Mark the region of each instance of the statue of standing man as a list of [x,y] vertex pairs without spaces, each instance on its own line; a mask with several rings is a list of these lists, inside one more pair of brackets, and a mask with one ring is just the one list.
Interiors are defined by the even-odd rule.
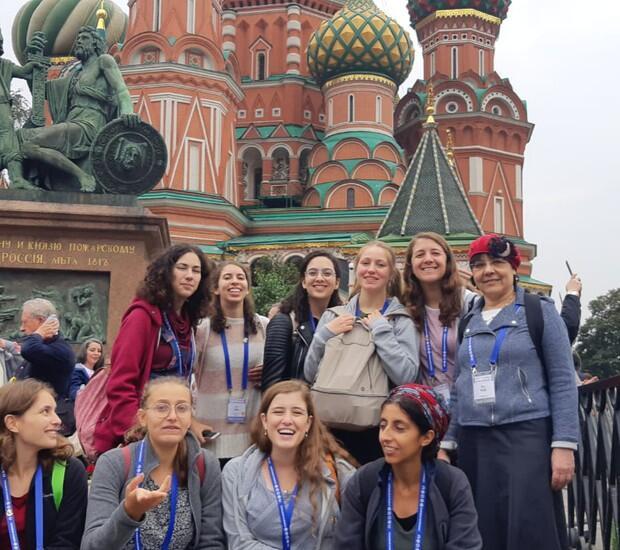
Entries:
[[[22,156],[28,161],[37,165],[40,175],[45,173],[44,167],[50,167],[76,179],[82,192],[95,192],[96,181],[91,172],[88,159],[91,145],[99,131],[110,121],[120,117],[129,128],[139,125],[140,119],[134,112],[129,92],[114,58],[106,53],[106,43],[94,27],[86,26],[80,29],[74,45],[74,54],[81,63],[69,76],[48,81],[46,86],[48,104],[53,123],[49,126],[38,128],[24,128],[18,131]],[[47,187],[53,188],[53,183]]]

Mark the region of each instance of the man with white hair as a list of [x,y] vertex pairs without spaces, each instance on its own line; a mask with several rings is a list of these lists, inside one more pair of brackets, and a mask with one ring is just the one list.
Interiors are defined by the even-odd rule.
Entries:
[[60,326],[55,306],[48,300],[37,298],[24,302],[22,309],[20,331],[26,335],[22,342],[21,354],[25,361],[19,371],[18,378],[33,378],[49,384],[54,390],[57,396],[57,413],[63,422],[62,433],[67,436],[75,430],[75,421],[73,415],[73,405],[69,399],[69,388],[71,375],[76,362],[74,353],[72,349],[59,332]]

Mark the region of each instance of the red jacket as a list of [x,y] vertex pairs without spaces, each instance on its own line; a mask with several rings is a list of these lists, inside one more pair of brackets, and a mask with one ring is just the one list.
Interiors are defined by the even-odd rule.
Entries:
[[136,298],[124,314],[119,332],[113,346],[111,358],[111,371],[105,388],[108,401],[95,430],[95,446],[99,455],[123,442],[123,435],[134,423],[143,389],[150,377],[154,354],[158,346],[163,319],[160,309],[147,301]]

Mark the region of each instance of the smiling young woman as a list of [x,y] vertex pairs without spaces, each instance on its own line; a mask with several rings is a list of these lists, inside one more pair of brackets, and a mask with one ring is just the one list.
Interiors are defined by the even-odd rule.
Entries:
[[262,377],[262,387],[263,391],[276,382],[287,379],[303,379],[305,358],[320,318],[327,308],[340,305],[339,288],[341,274],[338,262],[334,256],[324,251],[314,251],[306,256],[299,266],[299,280],[292,292],[280,305],[279,311],[272,319],[267,328],[265,348],[265,359]]
[[196,388],[196,417],[206,428],[222,434],[214,440],[204,441],[222,462],[245,451],[250,443],[250,422],[258,410],[260,399],[260,384],[262,373],[265,333],[268,319],[256,314],[252,297],[250,273],[246,266],[232,261],[219,263],[213,272],[209,283],[213,298],[210,315],[202,321],[197,331],[198,360],[195,368]]
[[335,441],[317,417],[307,384],[297,380],[278,382],[265,392],[252,429],[253,445],[241,456],[233,459],[224,467],[223,478],[224,528],[227,534],[229,548],[279,548],[286,550],[333,550],[334,546],[334,528],[340,513],[339,498],[353,472],[352,459]]
[[56,548],[79,549],[82,536],[88,489],[86,473],[81,463],[72,456],[72,446],[59,433],[61,422],[55,412],[56,406],[53,390],[44,383],[31,379],[6,385],[0,388],[0,479],[2,487],[0,494],[0,547],[13,549],[40,548]]
[[[381,365],[391,384],[396,385],[414,381],[417,375],[419,360],[419,337],[409,314],[401,303],[402,281],[396,263],[396,257],[392,248],[380,241],[372,241],[361,248],[354,262],[356,278],[351,298],[344,312],[339,315],[329,308],[322,315],[305,361],[304,376],[308,382],[314,383],[322,367],[327,346],[344,349],[343,336],[353,331],[356,323],[372,334],[375,355],[380,359]],[[376,459],[381,453],[377,440],[378,426],[356,430],[332,429],[334,435],[361,464]],[[343,368],[340,364],[334,368]]]
[[223,550],[225,545],[221,522],[221,479],[218,461],[210,452],[202,449],[189,430],[192,423],[192,395],[185,381],[177,377],[163,377],[150,382],[145,389],[138,413],[138,423],[127,437],[134,442],[123,449],[111,450],[100,457],[92,480],[82,550],[92,550],[104,548],[133,549],[145,548],[206,549]]

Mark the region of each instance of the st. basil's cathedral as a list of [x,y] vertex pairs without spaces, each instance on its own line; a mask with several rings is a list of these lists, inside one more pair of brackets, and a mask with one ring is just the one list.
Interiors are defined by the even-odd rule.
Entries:
[[[495,68],[495,46],[511,0],[408,0],[408,11],[422,51],[423,77],[399,98],[399,86],[406,80],[414,62],[414,48],[407,30],[368,0],[130,0],[128,17],[112,1],[103,1],[109,50],[119,63],[137,113],[161,132],[168,149],[168,164],[161,184],[140,199],[154,214],[167,218],[172,241],[198,244],[212,258],[233,257],[251,263],[266,255],[293,263],[312,249],[328,248],[347,265],[360,246],[376,236],[394,247],[402,260],[410,237],[423,230],[443,234],[463,262],[470,242],[484,232],[504,233],[520,245],[525,257],[519,273],[523,284],[546,293],[550,287],[530,277],[537,246],[523,240],[523,169],[525,148],[533,131],[524,102]],[[66,62],[77,27],[102,13],[99,0],[48,1],[31,0],[22,7],[13,25],[14,51],[23,51],[24,41],[36,30],[46,29],[57,62]]]

